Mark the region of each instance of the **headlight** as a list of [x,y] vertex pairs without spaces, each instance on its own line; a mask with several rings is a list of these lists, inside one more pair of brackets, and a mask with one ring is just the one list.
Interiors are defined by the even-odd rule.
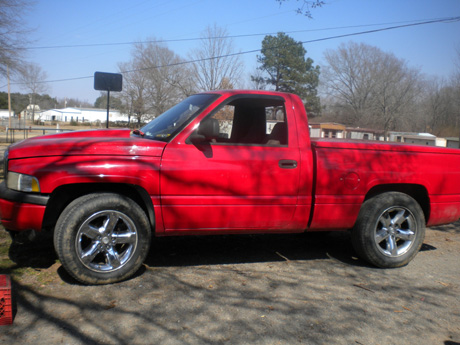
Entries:
[[14,190],[25,192],[40,192],[40,188],[39,184],[38,179],[32,176],[13,172],[7,172],[7,187]]

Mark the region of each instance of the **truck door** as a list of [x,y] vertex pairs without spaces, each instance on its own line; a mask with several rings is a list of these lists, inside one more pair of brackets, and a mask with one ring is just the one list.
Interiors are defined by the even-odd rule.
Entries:
[[[201,231],[253,231],[257,229],[289,230],[293,227],[292,221],[297,204],[299,185],[300,158],[294,118],[286,113],[286,109],[292,109],[288,99],[279,96],[237,95],[228,99],[198,123],[193,123],[166,146],[162,159],[160,184],[163,221],[166,232]],[[197,142],[192,138],[201,126],[210,126],[218,127],[218,134],[211,139]]]

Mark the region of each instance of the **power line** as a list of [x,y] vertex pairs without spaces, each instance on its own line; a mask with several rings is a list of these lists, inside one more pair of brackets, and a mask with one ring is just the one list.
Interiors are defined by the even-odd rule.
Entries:
[[[386,31],[410,27],[444,22],[455,22],[460,21],[460,16],[456,17],[453,17],[429,20],[428,21],[392,26],[383,28],[364,31],[327,37],[294,43],[295,45],[302,44],[306,44],[319,42],[329,40],[342,38],[362,35]],[[167,67],[171,67],[204,61],[235,56],[239,55],[243,55],[260,52],[261,48],[247,51],[200,59],[184,61],[176,63],[149,67],[119,72],[122,73],[126,73],[141,72],[147,70]],[[95,76],[85,76],[83,77],[78,77],[44,81],[39,83],[49,83],[89,79]],[[14,83],[10,85],[20,85],[24,83]],[[5,85],[0,88],[6,87]],[[277,49],[275,47],[271,49]]]
[[[440,19],[432,20],[423,22],[401,25],[371,30],[354,33],[346,34],[339,35],[316,39],[294,43],[294,45],[302,44],[314,43],[334,39],[342,38],[367,34],[402,28],[419,25],[429,24],[441,22],[448,22],[460,21],[460,17],[450,17],[452,18]],[[202,59],[185,61],[177,63],[159,66],[156,66],[133,70],[121,72],[122,73],[129,73],[141,71],[158,68],[174,66],[181,65],[203,61],[206,61],[215,59],[247,54],[259,52],[262,50],[260,49],[257,49],[248,51],[235,53],[219,56],[206,58]],[[274,47],[271,49],[275,49],[278,47]]]
[[[203,38],[194,37],[194,38],[171,39],[161,40],[131,41],[125,42],[102,43],[67,45],[44,46],[30,47],[15,47],[7,50],[30,50],[53,49],[83,48],[94,47],[140,44],[151,43],[161,43],[182,42],[202,40]],[[348,26],[315,29],[288,31],[283,33],[289,34],[294,33],[313,32],[348,29],[364,27],[387,25],[391,25],[409,23],[408,25],[417,25],[438,22],[450,21],[457,17],[446,17],[444,18],[438,18],[417,20],[396,22],[382,23],[367,24]],[[235,35],[208,37],[205,39],[222,39],[239,38],[271,35],[278,34],[273,32],[268,33],[259,33]]]

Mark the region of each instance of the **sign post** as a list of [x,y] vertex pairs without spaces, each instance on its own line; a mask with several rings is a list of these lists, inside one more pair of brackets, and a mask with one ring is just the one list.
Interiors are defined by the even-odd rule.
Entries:
[[95,72],[94,77],[94,89],[101,91],[107,91],[107,119],[106,128],[109,128],[109,120],[110,98],[110,91],[118,92],[122,91],[122,74],[112,73],[99,72]]

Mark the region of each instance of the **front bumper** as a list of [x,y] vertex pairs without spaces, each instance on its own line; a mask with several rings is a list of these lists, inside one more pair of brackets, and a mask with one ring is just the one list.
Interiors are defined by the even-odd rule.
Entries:
[[0,218],[1,222],[6,229],[16,231],[34,230],[39,232],[42,228],[42,224],[44,215],[49,198],[48,196],[38,195],[14,191],[7,188],[4,181],[0,185]]

